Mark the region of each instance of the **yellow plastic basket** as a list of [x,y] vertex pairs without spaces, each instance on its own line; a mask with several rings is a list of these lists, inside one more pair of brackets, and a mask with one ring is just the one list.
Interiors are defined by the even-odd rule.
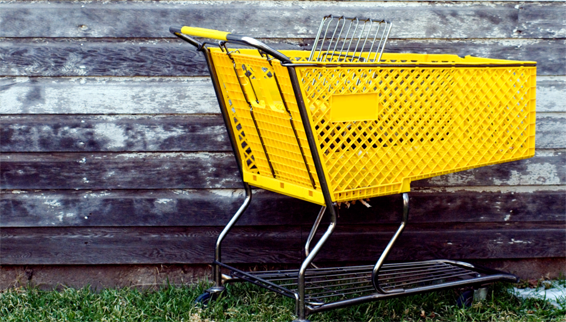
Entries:
[[[280,51],[294,61],[303,98],[333,202],[344,202],[409,191],[411,181],[488,165],[528,158],[534,155],[535,139],[535,92],[536,66],[516,66],[521,62],[449,55],[385,54],[378,64],[322,62],[306,63],[309,53],[302,51]],[[278,61],[261,56],[257,50],[240,50],[229,54],[217,48],[210,48],[210,54],[237,141],[237,148],[242,161],[244,180],[251,185],[323,205],[324,200],[300,115],[288,70]]]

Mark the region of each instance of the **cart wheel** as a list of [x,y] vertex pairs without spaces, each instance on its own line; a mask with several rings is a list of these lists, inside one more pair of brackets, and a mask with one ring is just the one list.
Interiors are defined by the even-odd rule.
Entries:
[[205,292],[197,297],[195,300],[195,304],[201,304],[205,306],[209,303],[212,298],[212,297],[211,293],[207,292]]
[[474,290],[468,290],[461,293],[456,302],[457,306],[460,308],[466,308],[471,307],[473,300],[474,294]]

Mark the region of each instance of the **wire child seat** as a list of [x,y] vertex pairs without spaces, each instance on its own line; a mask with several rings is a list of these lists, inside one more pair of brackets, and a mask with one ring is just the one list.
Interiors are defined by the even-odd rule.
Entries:
[[[309,56],[308,61],[315,61],[320,62],[324,61],[353,62],[379,62],[380,60],[392,27],[392,23],[384,20],[374,20],[369,18],[363,19],[355,18],[348,18],[343,16],[337,17],[330,15],[323,17],[320,25]],[[367,57],[361,57],[364,52],[368,54]],[[367,45],[369,49],[365,50]]]

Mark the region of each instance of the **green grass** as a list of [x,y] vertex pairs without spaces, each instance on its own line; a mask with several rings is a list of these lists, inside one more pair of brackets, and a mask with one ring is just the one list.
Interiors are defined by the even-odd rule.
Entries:
[[[58,291],[43,291],[36,288],[23,288],[9,289],[0,293],[0,321],[189,321],[193,322],[216,321],[292,321],[293,317],[294,301],[248,284],[236,284],[228,286],[228,294],[205,307],[194,305],[194,299],[209,286],[205,283],[188,287],[166,286],[160,289],[141,291],[134,289],[107,289],[97,292],[86,288],[80,289],[64,288]],[[542,300],[521,300],[510,294],[508,284],[495,284],[490,290],[486,301],[474,303],[471,308],[461,309],[455,305],[459,292],[452,290],[418,295],[354,306],[347,308],[311,315],[311,321],[487,321],[566,321],[566,310],[557,308]]]

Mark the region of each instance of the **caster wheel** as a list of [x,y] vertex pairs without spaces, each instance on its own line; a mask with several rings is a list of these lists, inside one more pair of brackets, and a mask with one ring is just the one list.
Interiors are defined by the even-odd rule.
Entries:
[[204,293],[200,295],[195,299],[195,303],[196,305],[200,304],[205,306],[211,301],[212,297],[211,293],[207,292]]
[[472,290],[468,290],[461,293],[456,302],[457,306],[460,308],[466,308],[471,307],[474,297],[474,291]]
[[195,305],[199,305],[207,306],[208,303],[217,299],[225,292],[225,288],[223,287],[218,288],[214,287],[209,289],[208,289],[202,294],[198,296],[195,300]]

